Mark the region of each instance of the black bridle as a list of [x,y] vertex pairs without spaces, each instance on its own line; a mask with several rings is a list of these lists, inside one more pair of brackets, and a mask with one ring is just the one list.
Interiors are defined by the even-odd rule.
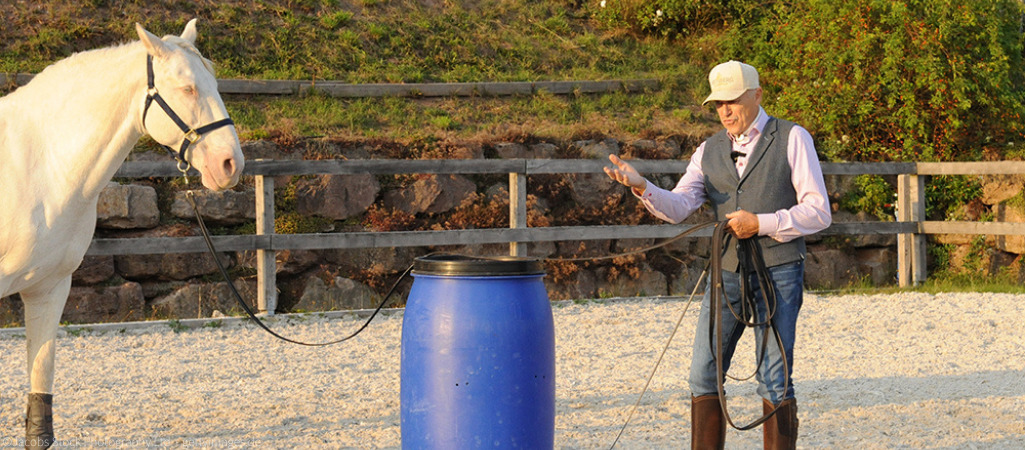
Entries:
[[225,118],[195,129],[190,128],[173,110],[161,96],[155,86],[155,78],[151,54],[147,56],[147,79],[148,87],[143,116],[143,126],[145,127],[146,115],[151,104],[154,100],[174,123],[180,128],[184,135],[180,148],[177,152],[169,146],[161,144],[178,163],[179,169],[187,173],[190,164],[186,157],[186,153],[191,145],[199,140],[202,135],[228,125],[235,125],[231,118]]

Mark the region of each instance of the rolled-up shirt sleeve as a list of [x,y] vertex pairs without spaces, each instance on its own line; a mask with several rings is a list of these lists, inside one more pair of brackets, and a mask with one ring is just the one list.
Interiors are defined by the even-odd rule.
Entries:
[[672,223],[680,223],[703,205],[706,199],[703,173],[701,163],[705,143],[701,143],[691,158],[685,173],[672,190],[665,190],[648,181],[644,192],[640,194],[634,191],[634,195],[638,197],[649,212],[660,219]]
[[826,228],[831,224],[831,211],[820,164],[810,135],[803,127],[793,126],[788,141],[788,161],[791,168],[791,178],[797,197],[797,204],[789,209],[779,210],[770,214],[758,214],[759,228],[759,235],[768,236],[779,242],[787,242],[805,235],[813,234]]

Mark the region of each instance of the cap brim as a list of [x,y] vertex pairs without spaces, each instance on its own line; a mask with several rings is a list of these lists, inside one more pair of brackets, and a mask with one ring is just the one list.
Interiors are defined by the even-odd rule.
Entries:
[[706,98],[702,105],[706,105],[710,102],[717,101],[732,101],[737,99],[743,95],[747,90],[732,90],[728,91],[724,91],[714,92]]

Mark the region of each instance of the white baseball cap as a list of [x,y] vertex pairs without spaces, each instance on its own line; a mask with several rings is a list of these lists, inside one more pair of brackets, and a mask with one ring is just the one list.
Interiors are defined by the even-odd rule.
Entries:
[[731,101],[737,99],[748,90],[760,88],[758,71],[752,66],[738,61],[732,60],[715,66],[709,73],[709,82],[711,89],[711,93],[703,103],[703,105],[713,101]]

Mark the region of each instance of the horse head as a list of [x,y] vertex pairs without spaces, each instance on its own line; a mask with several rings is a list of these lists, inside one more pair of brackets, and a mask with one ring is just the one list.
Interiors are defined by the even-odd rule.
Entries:
[[244,166],[244,160],[236,131],[219,94],[212,63],[201,55],[195,47],[197,34],[194,18],[186,26],[181,36],[166,36],[161,40],[136,23],[136,31],[147,52],[147,66],[149,86],[141,120],[146,131],[154,140],[175,153],[182,171],[190,165],[201,173],[203,186],[218,192],[232,187],[238,182]]

